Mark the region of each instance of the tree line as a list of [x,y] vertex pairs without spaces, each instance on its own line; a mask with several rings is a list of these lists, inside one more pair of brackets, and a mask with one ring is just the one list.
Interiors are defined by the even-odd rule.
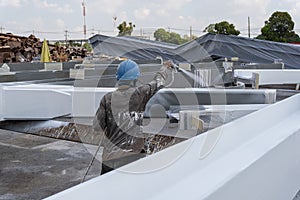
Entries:
[[[300,42],[300,38],[298,34],[295,33],[294,28],[294,23],[291,16],[288,12],[284,12],[276,11],[271,15],[267,21],[265,21],[265,25],[261,28],[261,34],[256,37],[256,39],[266,40],[278,42],[284,42],[289,43],[296,42]],[[180,34],[173,32],[168,31],[162,28],[158,28],[154,33],[154,37],[156,41],[165,42],[176,44],[182,44],[190,40],[198,37],[194,36],[193,35],[191,39],[188,35],[181,36]],[[216,34],[234,35],[238,36],[241,32],[235,28],[235,25],[226,21],[222,21],[214,24],[210,24],[202,31],[204,32]],[[128,25],[124,20],[118,27],[119,32],[118,36],[130,36],[135,26],[131,21]]]

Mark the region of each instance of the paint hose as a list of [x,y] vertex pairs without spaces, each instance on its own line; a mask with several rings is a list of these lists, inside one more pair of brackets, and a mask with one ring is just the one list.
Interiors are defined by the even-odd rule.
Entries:
[[169,84],[165,85],[166,88],[167,86],[167,88],[171,86],[174,82],[175,78],[175,72],[176,74],[179,70],[179,66],[173,63],[171,64],[173,64],[172,69],[171,76],[171,80]]

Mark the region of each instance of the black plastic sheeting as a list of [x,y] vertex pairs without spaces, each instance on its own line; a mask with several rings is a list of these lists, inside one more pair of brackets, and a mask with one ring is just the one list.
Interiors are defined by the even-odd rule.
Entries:
[[166,60],[170,59],[177,63],[182,62],[194,63],[215,60],[225,58],[238,57],[241,62],[248,63],[272,63],[275,61],[280,60],[285,64],[285,68],[290,69],[295,69],[300,68],[300,46],[292,44],[282,43],[248,38],[235,36],[231,36],[219,34],[209,34],[209,33],[197,39],[182,45],[175,45],[131,37],[112,37],[101,35],[95,35],[89,39],[95,54],[103,54],[113,56],[120,56],[132,59],[154,59],[159,56]]

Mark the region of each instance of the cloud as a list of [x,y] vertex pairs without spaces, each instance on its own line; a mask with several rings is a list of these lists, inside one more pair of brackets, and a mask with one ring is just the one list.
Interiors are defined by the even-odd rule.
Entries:
[[143,19],[147,18],[150,14],[151,13],[150,9],[144,8],[142,9],[137,9],[134,11],[134,15],[136,18]]
[[41,7],[46,8],[57,8],[58,6],[58,5],[53,3],[51,4],[50,2],[50,5],[47,1],[43,1],[42,3],[41,1]]
[[70,4],[66,4],[62,5],[55,3],[47,3],[49,2],[45,0],[43,1],[37,0],[33,0],[33,3],[39,7],[40,8],[49,10],[54,12],[63,13],[69,14],[74,12],[74,11]]
[[64,5],[63,7],[59,7],[57,8],[57,12],[64,13],[73,13],[74,11],[69,4]]
[[81,32],[79,33],[83,32],[83,27],[81,26],[77,26],[74,28],[74,32]]
[[[272,0],[263,0],[265,1],[259,0],[250,0],[252,1],[246,0],[233,0],[233,2],[227,1],[227,3],[232,3],[232,7],[233,9],[231,11],[235,14],[248,13],[255,13],[256,15],[259,14],[263,15],[267,13],[267,9],[266,9],[271,1]],[[236,9],[233,8],[239,8],[237,9]]]
[[147,4],[143,6],[146,7],[152,12],[150,13],[154,13],[159,17],[165,17],[172,16],[172,14],[181,10],[192,2],[192,0],[168,0],[162,1],[157,0],[150,2]]
[[292,8],[290,12],[292,16],[293,17],[300,17],[300,12],[299,14],[300,6],[300,2],[298,1],[295,5],[293,9]]
[[20,7],[24,1],[20,0],[1,0],[0,2],[0,6],[3,7]]
[[[199,33],[207,26],[212,23],[216,23],[225,20],[234,24],[244,35],[247,31],[247,17],[251,17],[251,26],[253,34],[260,33],[260,28],[264,25],[264,21],[268,19],[272,13],[278,10],[282,11],[286,11],[290,13],[295,23],[295,29],[300,29],[296,21],[300,22],[300,0],[294,0],[229,0],[225,1],[215,0],[203,0],[199,1],[193,0],[154,0],[150,1],[132,0],[120,0],[116,1],[110,0],[85,0],[87,14],[86,19],[88,30],[92,27],[96,30],[101,30],[105,34],[113,31],[113,16],[117,16],[116,27],[123,21],[134,23],[139,35],[139,30],[148,27],[153,28],[147,30],[149,33],[160,27],[172,27],[176,30],[183,30],[184,35],[188,30],[191,25],[194,32]],[[76,32],[82,29],[83,18],[82,13],[81,0],[0,0],[0,6],[2,9],[3,18],[1,24],[6,27],[6,30],[13,29],[12,31],[19,29],[25,31],[33,30],[50,31],[55,31],[59,29],[65,29],[67,25],[70,32]],[[16,21],[18,25],[7,24],[10,21]],[[20,12],[16,14],[16,9],[21,9],[27,12]],[[30,19],[40,18],[31,23]],[[56,36],[63,37],[63,34]],[[42,28],[42,22],[45,23]],[[51,35],[53,38],[57,35]]]
[[171,11],[175,11],[180,10],[180,9],[188,4],[189,4],[193,1],[191,0],[166,0],[165,2],[164,0],[161,6],[163,6],[166,10]]
[[26,31],[32,30],[37,31],[43,31],[47,30],[47,24],[45,23],[45,19],[43,17],[39,16],[33,16],[27,19],[27,24],[21,25],[22,24],[18,21],[16,25],[14,26],[20,26],[24,28],[25,28]]
[[282,0],[282,2],[291,3],[293,4],[299,2],[298,0]]
[[126,11],[122,11],[121,14],[120,12],[117,20],[117,22],[119,18],[119,21],[127,21],[128,20],[128,16]]
[[98,13],[102,12],[111,15],[117,15],[120,8],[121,10],[122,8],[127,6],[130,5],[130,0],[129,1],[123,0],[114,1],[112,0],[99,0],[97,1],[93,1],[89,3],[89,2],[86,3],[87,7],[91,13]]
[[157,14],[155,15],[162,17],[166,17],[170,15],[170,13],[165,9],[157,9],[155,13]]
[[300,35],[299,32],[300,24],[296,22],[299,22],[300,16],[299,9],[300,11],[300,2],[297,2],[296,7],[295,5],[294,9],[291,10],[292,19],[295,23],[294,29],[295,29],[297,33],[298,31],[298,35]]
[[61,19],[56,19],[56,26],[60,29],[65,29],[66,27],[65,21]]

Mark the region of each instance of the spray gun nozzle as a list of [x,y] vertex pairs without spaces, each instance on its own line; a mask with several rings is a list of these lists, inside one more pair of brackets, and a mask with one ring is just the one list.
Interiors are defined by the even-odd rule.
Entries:
[[180,71],[180,69],[178,65],[174,64],[173,63],[173,68],[175,72],[176,73]]

